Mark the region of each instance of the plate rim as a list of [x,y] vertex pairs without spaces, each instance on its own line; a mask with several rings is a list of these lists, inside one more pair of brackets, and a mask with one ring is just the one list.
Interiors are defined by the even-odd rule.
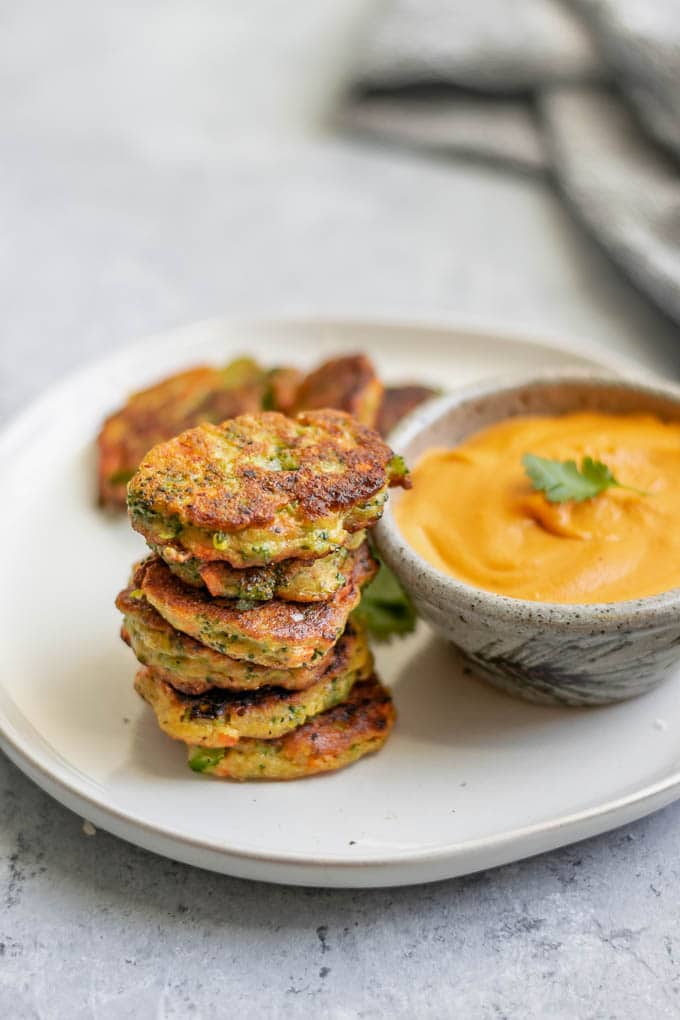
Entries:
[[[72,800],[111,821],[118,834],[121,828],[134,830],[121,838],[135,844],[134,829],[184,848],[218,855],[226,861],[300,867],[311,871],[310,884],[318,884],[317,870],[330,869],[348,874],[360,869],[405,868],[404,882],[413,881],[412,869],[501,850],[519,843],[516,861],[549,848],[523,849],[521,844],[565,830],[569,837],[552,846],[566,845],[585,837],[574,831],[597,820],[599,833],[655,810],[656,801],[673,792],[680,798],[680,769],[624,795],[584,809],[484,837],[431,847],[392,848],[364,857],[359,849],[353,857],[309,851],[267,851],[250,847],[226,846],[213,840],[191,836],[167,826],[152,823],[134,813],[111,806],[81,788],[69,765],[28,743],[17,731],[0,707],[0,748],[20,770],[50,795],[76,813]],[[521,327],[506,330],[494,321],[429,317],[410,320],[365,316],[360,318],[303,316],[277,317],[217,316],[162,330],[129,342],[110,352],[88,360],[85,365],[65,373],[30,401],[27,406],[0,426],[0,459],[25,438],[69,389],[122,363],[139,352],[140,346],[149,349],[173,336],[181,346],[181,338],[198,330],[251,331],[304,328],[335,329],[342,332],[377,329],[403,333],[410,329],[431,332],[432,338],[444,342],[453,335],[522,344],[587,358],[601,368],[653,378],[656,373],[634,360],[590,341],[547,338],[532,328],[520,332]],[[609,826],[609,816],[623,814],[631,809],[636,812]],[[46,786],[34,777],[35,772],[44,779]],[[165,849],[153,851],[169,857]],[[58,788],[57,794],[45,786]],[[666,796],[665,803],[677,798]]]
[[[348,870],[354,870],[358,868],[425,864],[496,849],[529,839],[533,836],[553,833],[561,829],[577,827],[595,819],[604,819],[608,814],[623,812],[626,808],[641,806],[680,786],[680,770],[667,777],[630,794],[578,812],[573,812],[546,822],[538,822],[491,836],[425,849],[408,848],[402,851],[392,849],[388,856],[375,856],[347,858],[340,855],[321,855],[305,856],[304,852],[270,852],[234,846],[226,847],[209,840],[188,836],[171,828],[155,825],[132,813],[126,813],[101,803],[87,793],[74,787],[16,744],[5,732],[0,732],[0,747],[22,771],[20,760],[27,760],[31,768],[62,788],[65,794],[84,801],[98,813],[111,817],[116,823],[137,826],[150,834],[179,843],[186,847],[253,862]],[[11,746],[12,752],[6,752],[6,744]],[[634,817],[645,816],[643,811]],[[606,828],[599,831],[611,831]]]

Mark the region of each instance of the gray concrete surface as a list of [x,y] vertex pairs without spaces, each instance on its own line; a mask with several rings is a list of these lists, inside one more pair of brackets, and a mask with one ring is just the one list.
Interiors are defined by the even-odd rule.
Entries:
[[[427,315],[531,328],[549,335],[591,337],[676,377],[680,372],[677,332],[631,289],[570,220],[546,185],[465,164],[433,163],[328,137],[323,125],[368,5],[355,0],[254,0],[94,5],[82,0],[8,0],[0,40],[0,294],[0,415],[8,416],[57,377],[87,358],[149,331],[217,314]],[[0,1018],[11,1020],[282,1017],[558,1020],[680,1016],[679,807],[579,846],[478,876],[423,888],[369,892],[276,889],[203,873],[150,855],[100,832],[87,837],[79,819],[53,802],[3,759],[0,763]]]
[[680,874],[680,827],[677,810],[671,809],[626,829],[537,859],[465,879],[425,887],[355,892],[277,887],[224,878],[164,860],[101,833],[86,837],[79,822],[6,763],[1,774],[2,916],[0,920],[0,1017],[15,1020],[134,1020],[150,1018],[318,1018],[424,1018],[548,1020],[609,1020],[677,1017],[680,1010],[680,921],[677,908]]

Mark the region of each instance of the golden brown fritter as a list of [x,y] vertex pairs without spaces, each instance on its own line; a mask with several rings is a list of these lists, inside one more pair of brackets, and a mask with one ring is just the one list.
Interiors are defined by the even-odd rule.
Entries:
[[383,386],[370,359],[363,354],[358,353],[329,360],[305,377],[298,389],[295,400],[295,410],[299,411],[329,408],[350,413],[364,425],[374,427],[383,396]]
[[345,629],[348,617],[361,599],[361,588],[375,576],[377,565],[366,543],[351,554],[352,570],[347,584],[328,601],[313,603],[296,603],[275,599],[260,603],[244,604],[240,601],[211,597],[207,591],[183,584],[159,557],[153,556],[135,567],[132,585],[134,590],[140,590],[152,606],[175,628],[229,657],[278,668],[295,669],[323,659]]
[[340,769],[369,753],[379,750],[385,742],[395,721],[396,713],[389,693],[374,676],[370,681],[355,684],[346,701],[312,718],[302,726],[283,737],[273,740],[242,739],[234,747],[214,749],[188,746],[188,765],[195,771],[237,780],[289,780]]
[[165,680],[178,690],[188,694],[203,694],[213,689],[250,691],[269,686],[302,691],[318,681],[331,666],[337,649],[350,639],[368,654],[367,633],[359,621],[351,617],[337,645],[309,666],[289,670],[260,665],[249,661],[233,659],[204,645],[173,627],[148,603],[139,589],[127,588],[119,594],[115,604],[124,615],[121,636],[130,647],[141,664],[150,666]]
[[225,747],[234,745],[241,738],[266,739],[278,738],[305,723],[307,719],[336,705],[346,699],[355,682],[368,679],[372,673],[372,657],[366,643],[351,632],[336,645],[331,661],[320,679],[302,691],[292,691],[274,687],[264,687],[256,691],[235,691],[215,690],[203,695],[187,695],[177,690],[152,668],[145,667],[136,674],[135,688],[154,710],[160,727],[170,737],[203,747]]
[[132,525],[154,546],[171,544],[178,550],[205,561],[224,560],[238,568],[266,564],[291,558],[316,559],[350,543],[351,535],[380,519],[390,485],[410,486],[406,466],[374,432],[340,411],[301,412],[294,420],[273,411],[241,416],[217,426],[206,424],[159,445],[147,454],[128,487],[128,505]]
[[197,366],[166,378],[148,388],[132,394],[123,407],[106,419],[98,437],[99,462],[98,469],[100,503],[107,506],[125,508],[127,484],[144,456],[153,446],[203,422],[218,422],[230,417],[261,409],[267,375],[254,361],[241,358],[222,369],[208,366]]
[[271,411],[278,411],[285,414],[291,414],[294,408],[297,391],[304,374],[297,369],[290,367],[281,367],[270,371],[268,378],[268,386],[262,401],[262,410]]
[[212,596],[263,602],[274,597],[295,602],[325,601],[346,584],[351,570],[350,552],[360,547],[366,539],[366,531],[360,531],[353,535],[348,546],[315,560],[286,560],[263,567],[252,567],[239,570],[224,561],[205,563],[193,558],[186,561],[182,555],[179,562],[175,562],[175,548],[171,545],[158,547],[154,550],[163,558],[173,573],[185,583],[198,587],[206,587]]
[[428,387],[413,384],[386,388],[378,416],[376,427],[383,437],[387,437],[400,421],[420,404],[437,395],[438,391]]

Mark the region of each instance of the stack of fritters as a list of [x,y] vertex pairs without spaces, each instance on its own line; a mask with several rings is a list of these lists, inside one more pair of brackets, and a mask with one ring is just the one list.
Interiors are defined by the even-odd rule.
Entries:
[[345,412],[305,411],[290,419],[277,412],[249,413],[216,425],[205,423],[153,448],[143,460],[128,489],[128,507],[132,526],[144,536],[154,553],[135,567],[130,584],[116,602],[124,616],[123,635],[142,665],[136,677],[136,689],[153,708],[163,731],[189,745],[189,764],[194,770],[237,779],[288,779],[339,768],[382,746],[395,718],[390,696],[373,674],[373,661],[364,630],[351,616],[377,567],[366,540],[366,530],[380,518],[390,484],[408,485],[406,468],[376,433]]

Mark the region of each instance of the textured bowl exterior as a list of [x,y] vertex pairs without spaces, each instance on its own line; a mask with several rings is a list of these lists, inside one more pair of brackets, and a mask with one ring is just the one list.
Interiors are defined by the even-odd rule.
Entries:
[[[380,554],[400,578],[422,618],[447,639],[454,643],[477,675],[510,694],[541,703],[589,706],[613,703],[645,693],[663,680],[680,657],[680,589],[642,599],[608,604],[572,605],[534,602],[492,594],[446,576],[420,557],[401,535],[394,518],[393,507],[401,496],[396,495],[375,532]],[[609,376],[572,373],[565,375],[545,374],[532,377],[478,385],[449,395],[416,410],[392,437],[392,445],[412,464],[431,446],[452,446],[483,427],[517,415],[593,410],[618,413],[648,411],[666,420],[680,420],[680,388],[661,384],[639,384]]]

